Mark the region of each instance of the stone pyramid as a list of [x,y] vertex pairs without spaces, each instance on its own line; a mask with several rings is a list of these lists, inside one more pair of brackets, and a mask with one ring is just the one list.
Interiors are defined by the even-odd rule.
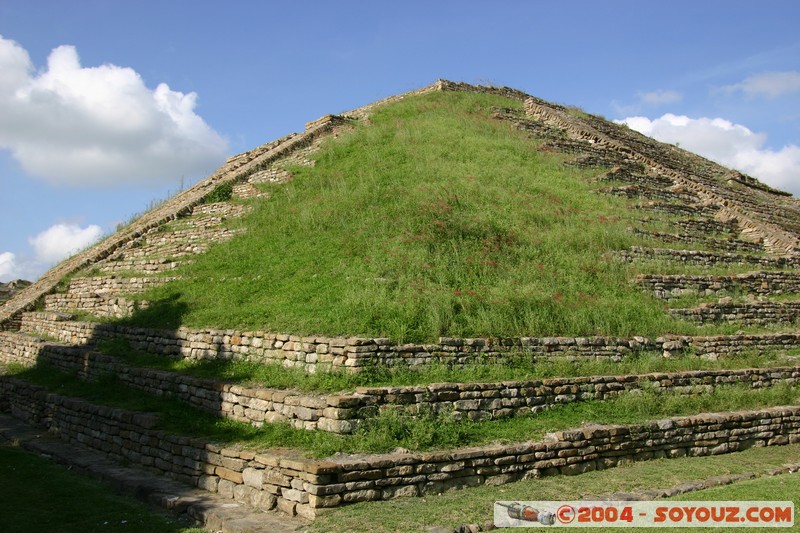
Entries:
[[[302,430],[351,435],[380,414],[391,411],[412,417],[426,409],[477,422],[531,416],[560,404],[611,399],[622,394],[654,388],[674,394],[703,394],[734,383],[761,389],[798,382],[800,368],[792,352],[799,344],[800,299],[792,299],[800,290],[800,203],[790,195],[674,146],[662,144],[609,121],[507,88],[477,86],[440,80],[431,86],[308,123],[305,129],[229,159],[216,173],[147,213],[98,244],[60,264],[0,306],[0,365],[32,366],[41,362],[90,382],[112,373],[121,385],[151,395],[175,398],[208,412],[259,427],[281,422]],[[409,343],[378,336],[302,335],[292,331],[246,331],[208,327],[162,329],[133,326],[123,320],[156,303],[133,297],[152,287],[169,283],[210,247],[237,238],[246,228],[228,226],[229,221],[247,216],[257,203],[269,201],[262,184],[277,186],[292,179],[291,168],[310,165],[327,140],[368,124],[374,109],[437,92],[487,93],[506,99],[508,106],[491,108],[491,119],[508,124],[536,141],[538,149],[563,155],[565,165],[596,170],[591,187],[597,194],[625,198],[640,215],[641,225],[629,229],[653,246],[635,246],[616,252],[613,260],[632,264],[691,265],[691,273],[642,273],[629,280],[644,293],[662,302],[671,317],[696,324],[731,324],[750,331],[715,335],[601,336],[442,337],[433,342]],[[442,450],[414,450],[311,458],[297,450],[260,450],[174,435],[157,428],[156,418],[41,391],[43,387],[26,382],[23,376],[0,376],[0,408],[29,423],[43,425],[61,438],[225,498],[245,507],[315,520],[321,511],[362,501],[376,501],[604,469],[629,461],[729,453],[752,447],[800,443],[800,404],[766,407],[755,410],[676,417],[632,425],[591,425],[550,433],[545,439]],[[775,361],[762,367],[726,365],[699,370],[640,374],[588,375],[519,381],[426,383],[408,386],[368,386],[332,393],[261,387],[138,366],[96,349],[99,343],[124,341],[131,349],[177,360],[243,360],[298,368],[309,373],[332,371],[356,372],[376,366],[423,368],[434,363],[460,367],[489,362],[499,364],[521,355],[533,361],[622,361],[647,353],[672,358],[726,361],[742,353],[773,354]],[[666,214],[671,222],[665,231],[654,231],[647,222],[654,216]],[[702,302],[685,308],[669,304],[693,296]]]

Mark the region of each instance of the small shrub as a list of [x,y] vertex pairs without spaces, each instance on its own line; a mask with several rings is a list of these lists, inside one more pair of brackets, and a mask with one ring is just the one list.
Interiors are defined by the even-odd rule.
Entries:
[[230,181],[219,185],[203,198],[203,204],[208,204],[227,201],[232,199],[233,185]]

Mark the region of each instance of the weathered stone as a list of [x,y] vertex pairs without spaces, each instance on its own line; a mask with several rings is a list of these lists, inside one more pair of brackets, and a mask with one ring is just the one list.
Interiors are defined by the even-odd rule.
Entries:
[[264,469],[245,468],[242,473],[242,479],[244,484],[253,488],[260,489],[264,482]]

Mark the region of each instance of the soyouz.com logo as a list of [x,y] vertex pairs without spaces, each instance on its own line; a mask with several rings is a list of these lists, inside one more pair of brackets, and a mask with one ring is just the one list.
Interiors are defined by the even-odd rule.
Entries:
[[793,527],[795,514],[793,501],[693,501],[677,502],[655,501],[497,501],[494,506],[494,523],[496,527],[696,527]]

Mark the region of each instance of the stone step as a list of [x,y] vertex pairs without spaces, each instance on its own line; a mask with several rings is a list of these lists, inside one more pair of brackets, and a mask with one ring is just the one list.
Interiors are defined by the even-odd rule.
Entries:
[[711,252],[702,250],[685,250],[661,248],[653,248],[634,246],[629,249],[616,254],[621,260],[631,262],[646,260],[657,260],[684,263],[709,267],[724,264],[747,265],[756,265],[764,268],[781,269],[797,268],[800,264],[800,259],[794,256],[782,257],[753,255],[736,253]]
[[671,299],[689,295],[709,296],[714,295],[724,295],[731,292],[739,291],[751,294],[767,296],[788,293],[800,293],[800,272],[779,272],[757,271],[743,274],[728,276],[696,275],[666,275],[648,274],[638,275],[635,280],[636,284],[659,299]]
[[295,151],[291,154],[277,162],[270,165],[266,168],[258,171],[250,175],[246,182],[251,185],[261,183],[284,183],[289,181],[294,177],[291,173],[291,167],[302,166],[308,167],[314,166],[315,161],[309,157],[319,150],[321,139],[315,139],[312,143],[305,147]]
[[601,193],[633,199],[642,198],[653,200],[658,200],[667,203],[683,203],[689,205],[696,205],[701,201],[698,196],[674,189],[637,184],[630,185],[609,187],[598,189]]
[[245,183],[234,185],[232,191],[232,197],[239,199],[246,199],[263,197],[267,197],[269,194],[261,192],[258,188],[254,186],[249,182],[245,182]]
[[80,442],[94,450],[102,450],[109,458],[136,466],[145,465],[162,474],[237,502],[256,503],[263,508],[274,507],[288,514],[314,519],[321,510],[363,501],[422,496],[482,485],[497,485],[534,477],[578,474],[643,460],[729,453],[757,446],[784,445],[800,442],[800,405],[731,412],[700,414],[629,425],[587,425],[577,429],[548,433],[542,440],[423,452],[398,451],[387,454],[336,455],[323,459],[308,459],[299,454],[279,451],[258,452],[194,438],[174,436],[157,428],[157,415],[127,411],[54,394],[14,378],[0,377],[0,404],[14,416],[28,423],[41,424],[67,442]]
[[292,175],[286,170],[282,168],[269,168],[255,173],[250,176],[247,182],[251,184],[264,183],[284,183],[289,181],[292,179]]
[[674,221],[673,223],[687,233],[700,234],[709,234],[713,235],[718,234],[738,234],[740,230],[738,224],[735,220],[724,221],[720,221],[713,218],[687,218]]
[[759,253],[766,251],[764,247],[761,243],[742,240],[733,238],[727,239],[718,239],[699,236],[695,234],[679,234],[647,231],[634,228],[631,228],[632,232],[639,235],[658,240],[665,243],[682,243],[695,245],[707,250],[714,251]]
[[100,296],[109,296],[123,294],[135,294],[143,292],[151,288],[179,279],[177,276],[139,277],[95,276],[94,277],[78,278],[73,278],[70,282],[67,290],[67,294],[92,294]]
[[209,216],[218,217],[223,220],[229,218],[238,218],[250,212],[253,209],[249,206],[227,202],[217,202],[215,203],[202,204],[193,208],[191,216],[188,220],[195,219],[195,220],[205,216]]
[[226,241],[243,232],[244,228],[236,229],[232,229],[221,227],[205,228],[207,227],[193,227],[182,229],[150,233],[146,237],[143,244],[149,246],[177,244],[189,244],[198,243],[221,242]]
[[189,264],[193,261],[183,259],[179,260],[173,260],[169,258],[161,259],[133,259],[122,259],[114,261],[100,262],[96,263],[94,267],[100,272],[109,274],[127,272],[146,274],[153,274],[157,273],[168,272],[177,268],[182,265]]
[[708,218],[713,218],[715,214],[719,211],[719,207],[711,204],[702,204],[692,205],[681,203],[675,203],[652,201],[640,203],[632,206],[633,208],[646,211],[650,211],[688,217],[693,216],[700,216]]
[[792,324],[796,324],[800,318],[800,302],[784,302],[780,303],[772,302],[738,303],[731,303],[706,304],[693,308],[687,308],[669,309],[670,314],[682,319],[703,323],[726,322],[734,322],[745,325]]
[[491,116],[493,119],[509,121],[515,127],[530,134],[538,140],[554,141],[563,138],[563,132],[557,128],[552,127],[540,121],[536,121],[528,119],[522,115],[515,109],[504,109],[494,107]]
[[97,295],[93,293],[71,293],[67,294],[53,294],[45,296],[44,311],[67,312],[81,311],[100,318],[122,318],[129,317],[138,310],[146,309],[151,304],[147,301],[136,301],[114,295]]
[[244,228],[234,230],[222,227],[193,227],[184,229],[151,233],[133,242],[108,258],[98,263],[100,264],[122,260],[140,258],[179,257],[205,253],[211,243],[224,242],[243,232]]
[[643,165],[626,164],[628,165],[616,167],[596,178],[596,182],[619,182],[648,187],[652,189],[666,189],[675,185],[674,181],[668,177],[655,174],[646,173]]
[[176,258],[194,255],[199,255],[205,253],[208,249],[209,243],[203,242],[192,242],[188,243],[174,242],[160,242],[162,243],[144,245],[140,247],[134,247],[118,252],[105,261],[98,264],[129,260],[149,258]]

